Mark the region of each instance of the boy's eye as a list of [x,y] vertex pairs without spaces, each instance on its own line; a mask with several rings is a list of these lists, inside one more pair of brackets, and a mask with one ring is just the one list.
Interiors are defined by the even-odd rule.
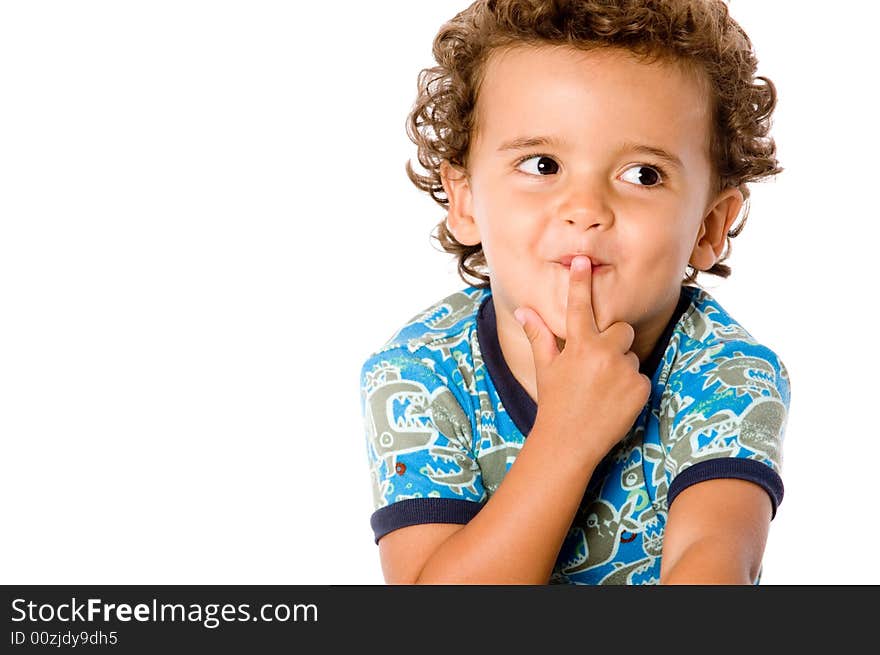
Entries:
[[[650,187],[658,186],[662,180],[662,176],[655,167],[643,165],[636,165],[625,171],[621,177],[630,182],[640,185]],[[634,172],[636,172],[627,179],[624,177]]]
[[[622,177],[625,181],[649,188],[654,188],[660,186],[665,178],[665,174],[658,166],[636,165],[625,171]],[[559,165],[553,158],[546,155],[531,155],[520,160],[517,165],[517,169],[530,175],[543,176],[556,174],[559,170]]]
[[533,155],[520,160],[517,165],[517,169],[532,175],[552,175],[559,171],[559,165],[551,158],[545,155]]

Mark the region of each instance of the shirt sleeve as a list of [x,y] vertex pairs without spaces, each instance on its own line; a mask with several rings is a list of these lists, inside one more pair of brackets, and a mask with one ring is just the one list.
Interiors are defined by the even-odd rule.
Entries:
[[435,370],[435,361],[428,355],[421,357],[403,348],[372,355],[361,368],[361,399],[374,508],[371,521],[376,543],[386,534],[399,528],[422,523],[449,523],[466,524],[479,511],[486,498],[479,466],[474,451],[472,425],[458,398]]
[[790,404],[790,387],[788,373],[783,363],[773,351],[759,344],[746,341],[727,341],[699,351],[670,383],[669,401],[661,423],[665,442],[667,471],[670,477],[667,501],[668,507],[682,490],[696,483],[715,478],[738,478],[753,482],[764,488],[770,496],[774,518],[784,492],[781,476],[783,438]]

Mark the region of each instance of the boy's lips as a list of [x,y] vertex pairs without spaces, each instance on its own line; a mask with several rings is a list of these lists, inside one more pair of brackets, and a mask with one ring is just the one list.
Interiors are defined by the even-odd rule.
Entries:
[[596,273],[596,269],[606,268],[607,270],[608,264],[600,260],[596,257],[580,253],[578,254],[571,254],[562,256],[555,262],[567,268],[569,268],[574,257],[579,256],[586,256],[590,260],[592,271]]

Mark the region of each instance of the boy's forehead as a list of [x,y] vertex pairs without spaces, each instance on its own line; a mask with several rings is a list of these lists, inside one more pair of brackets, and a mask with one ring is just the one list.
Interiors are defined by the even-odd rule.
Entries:
[[608,47],[586,51],[558,45],[548,46],[517,45],[493,50],[486,62],[477,96],[475,138],[499,145],[501,141],[533,135],[521,132],[560,133],[582,132],[597,135],[636,137],[625,132],[632,130],[646,137],[681,143],[691,142],[699,150],[708,143],[709,111],[708,83],[705,78],[671,61],[661,60],[647,63],[624,50]]

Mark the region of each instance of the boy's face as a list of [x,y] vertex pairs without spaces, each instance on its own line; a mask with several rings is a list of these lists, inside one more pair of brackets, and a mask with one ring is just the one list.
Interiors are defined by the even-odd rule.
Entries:
[[[718,195],[710,193],[709,103],[698,81],[668,64],[643,64],[619,50],[584,52],[558,46],[521,46],[494,52],[487,63],[477,102],[477,123],[468,158],[468,177],[459,176],[444,166],[450,206],[448,226],[460,243],[483,245],[499,322],[508,321],[517,306],[531,306],[557,336],[564,341],[569,269],[559,261],[566,255],[587,254],[594,262],[592,282],[593,303],[600,331],[619,319],[658,336],[674,308],[689,261],[701,270],[711,267],[724,244],[723,237],[742,205],[742,194],[733,188]],[[680,161],[677,165],[639,147],[659,148]],[[521,141],[543,139],[547,142],[528,145]]]

